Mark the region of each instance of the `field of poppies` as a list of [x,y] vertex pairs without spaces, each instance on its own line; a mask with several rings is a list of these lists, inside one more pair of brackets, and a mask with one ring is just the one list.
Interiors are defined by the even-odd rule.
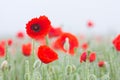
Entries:
[[[55,27],[51,25],[51,22],[47,16],[44,15],[42,16],[30,19],[25,25],[26,32],[19,31],[15,36],[11,37],[4,38],[0,38],[0,80],[120,80],[120,52],[119,54],[120,48],[120,34],[114,36],[104,36],[94,35],[88,36],[90,35],[74,34],[69,32],[63,31],[61,27]],[[92,21],[88,21],[87,23],[87,27],[92,29],[93,26],[94,28],[94,24]]]

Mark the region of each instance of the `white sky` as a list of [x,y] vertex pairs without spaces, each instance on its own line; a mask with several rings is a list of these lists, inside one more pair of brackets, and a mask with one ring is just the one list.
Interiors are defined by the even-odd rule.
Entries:
[[0,0],[0,36],[14,35],[14,33],[15,33],[20,30],[24,30],[25,32],[25,26],[26,24],[31,18],[38,17],[41,15],[46,15],[51,21],[54,26],[64,25],[63,29],[66,31],[68,31],[76,33],[87,33],[88,31],[88,29],[86,27],[86,21],[88,20],[92,20],[95,22],[95,26],[92,31],[98,33],[107,33],[111,31],[114,32],[120,32],[120,0]]

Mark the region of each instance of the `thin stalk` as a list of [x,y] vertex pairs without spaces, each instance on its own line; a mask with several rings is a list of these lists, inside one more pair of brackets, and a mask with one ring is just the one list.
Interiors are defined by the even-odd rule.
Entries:
[[15,78],[13,79],[18,80],[17,72],[16,61],[17,60],[14,60],[14,64],[15,68],[14,72]]
[[34,51],[35,47],[35,43],[33,39],[32,42],[32,58],[34,63],[35,59],[35,53]]
[[89,70],[89,61],[87,59],[85,66],[86,64],[86,80],[89,80],[89,73],[90,75]]
[[[31,62],[33,63],[30,64],[34,65],[35,59],[35,42],[33,38],[32,41],[32,58]],[[34,67],[30,68],[33,69],[31,71],[33,72],[34,71]]]
[[6,52],[5,60],[8,60],[8,45],[6,43],[5,48],[5,54]]
[[46,44],[48,47],[49,45],[49,39],[48,35],[45,36]]
[[26,80],[30,80],[30,76],[29,65],[29,61],[27,59],[25,62],[25,72],[24,79]]
[[[4,80],[8,80],[8,64],[7,64],[7,68],[6,68],[3,70],[3,78],[4,78]],[[10,61],[8,60],[9,58],[8,58],[8,46],[7,43],[5,44],[5,53],[6,53],[5,59],[6,61]],[[8,62],[9,63],[9,62]]]

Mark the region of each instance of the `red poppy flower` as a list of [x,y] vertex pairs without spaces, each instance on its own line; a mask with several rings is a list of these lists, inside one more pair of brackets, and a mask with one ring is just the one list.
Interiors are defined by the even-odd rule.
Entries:
[[49,32],[49,37],[51,38],[60,36],[62,34],[62,30],[61,27],[56,27],[58,28],[51,27],[50,31]]
[[96,53],[95,52],[91,52],[93,53],[90,53],[89,60],[91,62],[95,61],[96,57]]
[[84,60],[85,63],[87,58],[87,53],[85,52],[83,52],[80,57],[80,60],[81,64]]
[[99,67],[101,67],[105,66],[105,62],[103,61],[99,61],[98,64]]
[[7,43],[8,41],[8,46],[11,46],[13,42],[12,39],[8,39]]
[[93,27],[94,25],[94,24],[90,19],[87,23],[88,28],[89,27]]
[[89,62],[92,62],[96,60],[96,53],[94,52],[89,53],[91,54],[87,54],[87,52],[83,52],[80,57],[80,60],[81,64],[84,60],[85,63],[88,58]]
[[88,42],[87,44],[86,42],[82,44],[81,47],[84,51],[85,50],[88,48]]
[[17,34],[17,38],[22,39],[24,38],[24,33],[22,32],[18,32]]
[[37,54],[39,59],[44,63],[47,64],[54,61],[58,59],[58,57],[57,53],[52,50],[52,49],[45,45],[41,46],[38,48],[38,54]]
[[24,56],[30,56],[31,55],[32,47],[31,43],[26,43],[28,44],[23,44],[22,47],[22,52]]
[[5,55],[5,46],[4,46],[0,44],[0,57],[4,57]]
[[58,49],[60,49],[64,51],[64,52],[68,52],[66,51],[68,50],[64,49],[64,44],[67,37],[69,40],[69,53],[72,55],[74,55],[74,49],[78,47],[79,44],[77,39],[73,34],[67,33],[63,33],[55,42],[54,46]]
[[117,51],[120,51],[120,34],[113,40],[113,44]]
[[6,42],[7,41],[4,40],[0,41],[0,45],[5,46]]
[[46,34],[47,36],[47,34],[49,31],[51,27],[51,23],[47,17],[45,16],[41,16],[38,18],[34,18],[27,23],[26,26],[26,31],[29,36],[34,39],[36,39],[43,38]]

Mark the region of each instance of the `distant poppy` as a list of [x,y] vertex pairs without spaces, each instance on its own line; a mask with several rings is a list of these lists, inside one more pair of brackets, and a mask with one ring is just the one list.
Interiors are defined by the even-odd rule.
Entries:
[[94,25],[93,21],[89,20],[87,23],[87,25],[89,28],[94,26]]
[[80,60],[81,64],[84,60],[85,63],[88,58],[89,62],[92,62],[96,60],[96,53],[95,52],[91,52],[89,55],[87,52],[83,52],[80,57]]
[[22,39],[24,38],[24,33],[20,31],[20,32],[17,33],[17,38]]
[[84,42],[86,43],[82,43],[81,48],[84,50],[88,49],[88,43]]
[[56,27],[58,28],[51,27],[50,31],[49,32],[49,37],[51,38],[60,36],[62,34],[62,30],[61,27]]
[[113,44],[117,51],[120,51],[120,34],[113,40]]
[[103,61],[99,61],[98,64],[99,67],[101,67],[105,66],[105,62]]
[[22,47],[22,52],[24,56],[30,56],[31,55],[32,47],[31,43],[26,43],[28,44],[23,44]]
[[58,59],[58,57],[57,53],[52,50],[52,49],[45,45],[41,46],[38,48],[38,54],[37,54],[39,59],[44,63],[47,64],[54,61]]
[[91,52],[89,56],[89,61],[92,62],[96,60],[96,53],[95,52]]
[[74,34],[68,33],[63,33],[55,42],[54,46],[58,49],[65,51],[63,52],[67,52],[68,51],[64,48],[64,44],[67,37],[69,40],[69,53],[72,55],[74,55],[74,51],[76,47],[77,48],[79,44],[78,40],[77,40],[76,36],[72,35]]
[[8,39],[7,42],[8,42],[8,46],[11,46],[13,42],[12,39]]
[[0,44],[0,58],[5,56],[5,46]]
[[0,45],[5,46],[6,45],[6,41],[5,40],[1,40],[3,41],[0,41]]
[[83,52],[80,57],[80,61],[82,64],[83,61],[86,62],[87,56],[87,52]]
[[45,16],[41,16],[38,18],[34,18],[27,23],[26,26],[26,31],[28,35],[29,36],[34,39],[37,39],[45,37],[49,31],[51,27],[51,23],[47,17]]

